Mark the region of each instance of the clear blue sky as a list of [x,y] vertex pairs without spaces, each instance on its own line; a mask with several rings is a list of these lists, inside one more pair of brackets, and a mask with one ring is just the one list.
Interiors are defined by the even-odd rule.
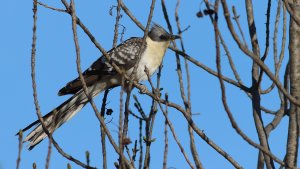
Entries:
[[[18,138],[14,136],[17,131],[37,119],[33,102],[30,72],[30,60],[32,29],[32,1],[1,1],[0,52],[1,60],[0,64],[1,80],[0,86],[2,90],[0,100],[1,109],[0,128],[0,169],[6,169],[15,168],[17,156]],[[49,10],[39,6],[38,13],[37,48],[36,63],[38,92],[40,106],[44,115],[70,96],[59,97],[56,92],[69,81],[77,76],[75,58],[75,53],[71,28],[71,18],[67,14]],[[193,64],[189,64],[191,69],[192,95],[192,107],[193,113],[200,113],[193,118],[200,129],[217,144],[232,156],[240,164],[246,168],[256,168],[257,151],[244,141],[232,128],[222,106],[218,80]],[[85,151],[89,149],[91,156],[91,166],[102,167],[99,128],[99,124],[89,104],[70,121],[55,132],[54,138],[66,152],[85,162]],[[200,19],[196,17],[201,1],[182,1],[179,12],[182,29],[190,25],[190,29],[183,34],[187,53],[215,70],[215,53],[213,29],[208,17]],[[110,6],[116,5],[116,1],[94,1],[76,1],[77,14],[105,49],[109,50],[112,46],[113,32],[116,12],[113,10],[113,16],[109,15]],[[240,127],[254,140],[258,142],[252,116],[251,103],[243,92],[229,85],[226,85],[228,102]],[[174,53],[168,51],[164,60],[164,66],[162,80],[163,92],[168,92],[171,100],[176,103],[182,105],[179,95],[178,81]],[[251,85],[251,60],[239,52],[224,23],[223,19],[220,15],[220,26],[243,80],[247,85]],[[200,138],[196,136],[196,142],[200,158],[205,168],[233,168],[225,159],[218,154]],[[163,144],[163,132],[164,120],[163,115],[159,111],[155,124],[153,136],[156,140],[152,145],[151,168],[162,168]],[[46,139],[32,151],[28,151],[24,145],[21,158],[21,168],[29,169],[35,161],[39,168],[44,168],[47,153],[48,139]],[[81,51],[82,69],[86,68],[101,55],[83,32],[78,28]],[[286,117],[270,137],[271,148],[274,154],[282,159],[285,151],[287,120]],[[115,88],[108,97],[108,108],[112,108],[115,113],[106,120],[111,122],[107,125],[113,136],[117,138],[120,88]],[[169,114],[178,135],[187,152],[189,153],[187,125],[180,112],[170,109]],[[183,157],[171,134],[169,134],[169,148],[168,167],[181,168],[189,168]],[[149,11],[150,1],[136,1],[124,1],[136,17],[145,25]],[[255,14],[258,30],[258,37],[262,46],[264,42],[266,1],[255,5]],[[134,36],[143,36],[143,32],[122,12],[123,16],[120,22],[126,27],[124,39]],[[53,147],[50,168],[66,168],[67,162]],[[275,89],[271,95],[262,97],[262,103],[267,107],[275,110],[279,107]],[[162,13],[160,1],[157,1],[154,13],[153,21],[167,28]],[[131,118],[129,137],[133,140],[138,139],[138,123]],[[113,163],[117,158],[112,147],[108,143],[108,168],[114,168]],[[176,33],[174,17],[175,2],[166,2],[173,27]],[[244,3],[235,1],[237,10],[241,14],[242,25],[246,24]],[[135,90],[147,113],[150,107],[150,99],[146,96],[141,95]],[[226,75],[233,78],[224,52],[222,49],[223,69]],[[41,1],[51,6],[63,8],[60,1],[47,0]],[[99,108],[101,104],[102,94],[95,100]],[[273,116],[263,115],[267,124]],[[274,15],[271,15],[271,31],[274,24]],[[267,87],[270,83],[266,77],[263,86]],[[276,10],[275,0],[271,11]],[[266,63],[272,64],[270,56]],[[81,168],[72,163],[72,168]],[[248,38],[248,30],[243,26]],[[204,9],[203,3],[200,9]],[[191,154],[187,153],[191,160]]]

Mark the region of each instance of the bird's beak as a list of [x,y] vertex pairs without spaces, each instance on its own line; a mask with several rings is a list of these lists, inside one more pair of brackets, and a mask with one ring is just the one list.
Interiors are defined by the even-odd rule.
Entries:
[[171,35],[170,38],[172,40],[179,39],[181,37],[178,35]]

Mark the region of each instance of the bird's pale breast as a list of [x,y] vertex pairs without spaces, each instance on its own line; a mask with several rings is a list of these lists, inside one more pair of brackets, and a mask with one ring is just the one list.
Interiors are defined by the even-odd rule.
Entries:
[[145,66],[148,68],[150,76],[156,71],[161,63],[166,51],[167,47],[169,46],[169,42],[160,42],[152,41],[148,36],[146,40],[147,46],[145,52],[142,54],[141,59],[139,63],[138,70],[137,69],[136,79],[139,81],[147,80],[147,76],[144,71],[145,70]]

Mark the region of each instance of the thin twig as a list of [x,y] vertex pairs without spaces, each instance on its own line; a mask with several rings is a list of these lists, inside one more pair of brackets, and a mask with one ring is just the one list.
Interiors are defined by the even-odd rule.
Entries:
[[[266,21],[266,33],[265,46],[265,50],[263,55],[261,59],[264,62],[268,55],[269,47],[269,43],[270,27],[270,16],[271,4],[271,0],[268,0],[267,10],[266,15],[267,16]],[[262,80],[263,72],[263,71],[260,71],[259,76],[258,83],[259,87]]]
[[235,78],[240,85],[242,86],[244,85],[242,80],[241,79],[239,74],[237,70],[236,71],[236,67],[233,60],[230,52],[225,42],[225,41],[219,31],[219,35],[218,33],[220,40],[222,47],[223,45],[223,49],[224,49],[230,65],[232,71],[235,77]]
[[[168,148],[168,126],[167,119],[166,119],[168,116],[168,105],[166,102],[165,107],[166,105],[165,112],[166,116],[165,118],[164,133],[164,146],[165,144],[164,148],[164,152],[163,165],[163,169],[167,169],[167,164]],[[168,103],[168,94],[165,95],[165,99]]]
[[38,3],[37,1],[38,4],[44,7],[55,11],[62,12],[68,12],[65,10],[61,9],[49,6],[48,5],[43,3],[39,1]]
[[134,101],[135,99],[135,104],[134,105],[140,114],[141,114],[142,118],[146,120],[147,118],[147,117],[138,99],[136,95],[133,95]]
[[129,157],[132,167],[134,165],[134,161],[130,153],[129,149],[127,145],[125,145],[125,147],[128,158]]
[[117,10],[116,23],[115,21],[114,35],[113,44],[113,48],[115,48],[117,44],[118,37],[118,33],[119,21],[121,17],[120,11],[121,7],[121,1],[123,0],[118,0]]
[[144,119],[141,117],[140,117],[134,113],[130,110],[129,113],[134,117],[137,119],[142,120],[146,120]]
[[168,125],[172,134],[174,139],[176,142],[178,146],[186,161],[190,167],[191,169],[195,169],[195,168],[191,162],[188,158],[188,157],[185,151],[178,138],[174,129],[173,125],[170,120],[169,120],[167,115],[166,114],[164,110],[163,112],[162,105],[159,103],[160,108],[164,115]]
[[134,148],[132,150],[133,153],[132,158],[133,162],[137,161],[136,160],[136,156],[138,151],[139,151],[137,147],[137,140],[135,140]]
[[86,158],[86,162],[89,167],[90,165],[90,155],[89,151],[86,151],[85,154]]
[[[122,130],[122,139],[123,141],[126,137],[127,138],[128,129],[129,117],[130,107],[129,109],[131,94],[131,88],[130,86],[126,92],[125,110],[124,115],[124,120],[122,128],[123,132]],[[125,144],[122,144],[122,145],[121,149],[123,153],[123,151]]]
[[18,148],[18,155],[16,163],[16,169],[19,169],[21,159],[21,155],[23,142],[22,143],[23,137],[23,133],[21,129],[18,133],[18,139],[19,143]]
[[[277,65],[277,74],[279,74],[279,71],[281,67],[283,59],[285,55],[284,53],[285,53],[286,40],[287,28],[286,9],[287,8],[283,5],[282,4],[283,8],[283,24],[282,35],[283,33],[282,37],[281,50],[279,57],[279,61]],[[286,103],[286,105],[288,104],[286,100],[286,99],[282,93],[278,90],[278,92],[281,103]],[[285,86],[285,80],[284,82],[284,86],[287,90],[288,87]],[[286,69],[288,69],[289,65],[289,63],[286,67]],[[286,70],[286,74],[287,72],[288,70]]]
[[[126,138],[123,135],[123,107],[123,96],[124,92],[121,88],[120,95],[120,100],[119,115],[118,130],[118,134],[119,146],[119,150],[121,154],[123,154],[124,148],[123,142],[123,138]],[[123,164],[124,164],[123,160],[122,155],[119,155],[119,164],[120,168],[124,168]],[[124,122],[125,124],[125,121]]]
[[32,164],[32,168],[35,169],[37,168],[37,166],[35,162]]
[[[102,155],[102,162],[103,160],[102,165],[103,169],[107,169],[107,163],[106,146],[106,135],[104,130],[102,126],[103,125],[100,125],[101,135],[101,139]],[[107,96],[108,96],[109,90],[105,90],[102,101],[101,111],[100,113],[102,117],[103,118],[104,118],[106,106]]]
[[139,169],[142,169],[143,159],[143,146],[142,139],[143,141],[142,136],[142,123],[143,125],[142,121],[143,122],[140,118],[139,123],[139,142],[140,148],[139,146],[140,151],[139,156]]
[[[151,110],[150,111],[149,116],[146,121],[146,128],[145,126],[146,134],[146,139],[144,140],[146,143],[146,149],[145,156],[144,167],[146,163],[147,167],[150,167],[150,161],[151,157],[150,148],[151,144],[153,141],[152,136],[154,125],[156,115],[158,110],[157,110],[156,106],[152,106]],[[153,102],[156,102],[154,99]]]
[[[279,23],[280,12],[281,6],[283,9],[283,23],[282,34],[281,47],[281,51],[279,57],[279,62],[277,59],[277,50],[275,51],[274,49],[274,54],[276,58],[276,68],[279,69],[275,71],[279,72],[280,65],[283,59],[284,55],[286,39],[286,9],[285,5],[282,5],[282,1],[278,1],[277,13],[276,16],[275,27],[276,29],[274,31],[274,48],[278,49],[277,48],[277,31]],[[278,16],[278,20],[277,18]],[[275,37],[276,35],[276,39]]]
[[136,23],[137,26],[144,31],[145,31],[145,26],[144,28],[143,24],[140,23],[137,19],[130,11],[123,2],[121,2],[121,6],[123,10],[130,18],[134,23]]
[[262,57],[262,61],[264,61],[266,58],[268,54],[269,48],[269,44],[270,28],[270,17],[271,3],[272,5],[271,0],[268,0],[266,15],[267,16],[266,19],[266,34],[265,45],[265,49],[264,53]]
[[238,27],[238,28],[243,40],[243,42],[246,48],[248,48],[247,43],[245,39],[245,37],[239,21],[240,16],[238,15],[237,14],[235,7],[236,6],[232,6],[232,11],[234,15],[233,19],[234,19]]
[[46,164],[45,168],[48,169],[49,169],[51,156],[52,148],[52,144],[51,139],[49,139],[48,150],[47,156],[46,159]]
[[[120,150],[119,150],[123,155],[123,148],[124,150],[123,143],[123,137],[124,139],[126,135],[124,130],[123,127],[123,122],[122,124],[123,116],[123,90],[121,90],[120,93],[120,104],[119,121],[119,128],[118,132],[119,146]],[[113,47],[114,48],[116,47],[118,38],[118,30],[119,22],[121,15],[120,16],[121,2],[123,1],[119,0],[118,1],[117,10],[117,14],[116,19],[114,32]],[[123,159],[121,154],[119,157],[119,166],[122,168],[124,168],[123,163]],[[124,125],[126,122],[124,118],[124,120]]]
[[267,136],[269,136],[271,131],[275,129],[278,125],[282,119],[285,115],[284,109],[284,105],[282,105],[280,109],[276,114],[273,120],[267,125],[266,125],[265,129]]

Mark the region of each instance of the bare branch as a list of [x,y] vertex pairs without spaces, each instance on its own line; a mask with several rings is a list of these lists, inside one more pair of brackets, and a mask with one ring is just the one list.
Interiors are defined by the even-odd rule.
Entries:
[[[103,166],[102,164],[103,169],[107,169],[107,163],[106,146],[106,135],[104,130],[101,124],[100,126],[101,136],[101,140],[102,154]],[[106,106],[107,97],[109,92],[109,90],[105,90],[104,95],[102,101],[101,111],[100,113],[102,117],[103,118],[104,118]]]
[[44,7],[55,11],[62,12],[68,12],[65,10],[61,9],[49,6],[48,5],[41,2],[37,2],[38,4]]
[[[32,168],[35,169],[37,168],[37,166],[35,162],[32,164]],[[68,164],[69,164],[69,163],[68,162]]]
[[[268,55],[269,49],[269,44],[270,28],[270,16],[271,4],[271,0],[268,0],[268,2],[266,14],[267,18],[266,19],[266,32],[265,47],[264,53],[261,59],[264,62]],[[262,82],[263,71],[260,71],[259,76],[258,83],[260,87],[261,80]]]
[[16,163],[16,169],[19,169],[21,159],[21,155],[23,142],[22,143],[23,137],[23,133],[21,129],[18,134],[18,139],[19,143],[18,148],[18,155]]
[[245,37],[239,21],[240,16],[238,15],[237,14],[235,7],[236,6],[232,6],[232,11],[234,15],[233,19],[234,19],[238,27],[240,33],[242,37],[243,41],[245,47],[248,48],[247,43],[245,39]]
[[142,123],[143,125],[142,121],[143,122],[140,118],[139,123],[139,143],[140,147],[138,148],[140,148],[139,159],[139,169],[142,169],[143,157],[143,150],[142,135]]
[[45,168],[48,169],[49,169],[51,156],[52,148],[52,144],[51,139],[49,139],[48,150],[47,156],[46,159],[46,164]]
[[[164,134],[164,146],[165,144],[164,148],[164,152],[163,165],[163,169],[167,169],[167,165],[168,149],[168,126],[167,119],[166,119],[168,116],[168,104],[166,103],[165,113],[166,115],[165,119]],[[168,103],[168,94],[165,95],[165,99]]]
[[122,0],[118,0],[117,10],[116,23],[115,21],[114,35],[113,44],[113,48],[115,48],[117,44],[118,37],[118,33],[119,21],[121,17],[120,11],[121,9],[121,4]]
[[123,2],[121,2],[121,6],[124,11],[131,19],[138,27],[144,31],[146,30],[144,26],[142,26],[144,25],[140,23],[137,19],[130,11]]
[[86,158],[86,162],[89,167],[90,165],[90,155],[89,151],[86,151],[85,154]]
[[[123,138],[125,138],[125,134],[123,135],[124,130],[123,129],[123,96],[124,92],[122,89],[120,92],[120,108],[119,115],[118,132],[119,149],[120,153],[119,158],[119,166],[120,168],[124,168],[124,164],[122,155],[120,154],[123,154],[124,148],[123,142]],[[125,117],[124,119],[124,125],[125,123]],[[127,96],[129,95],[127,92]]]
[[226,54],[226,55],[228,58],[231,69],[234,74],[235,78],[240,86],[244,86],[243,81],[242,81],[234,63],[230,52],[221,34],[219,32],[219,35],[220,41],[222,45],[224,50],[225,50]]

